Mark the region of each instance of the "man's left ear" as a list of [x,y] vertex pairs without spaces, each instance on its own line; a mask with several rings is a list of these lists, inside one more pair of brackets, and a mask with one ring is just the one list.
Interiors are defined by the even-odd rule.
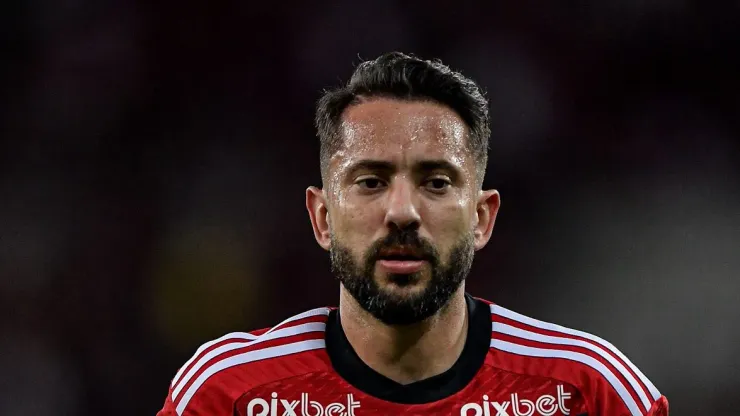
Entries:
[[482,190],[479,194],[476,206],[475,224],[474,233],[474,246],[475,250],[480,250],[487,244],[490,239],[501,201],[499,192],[496,190]]

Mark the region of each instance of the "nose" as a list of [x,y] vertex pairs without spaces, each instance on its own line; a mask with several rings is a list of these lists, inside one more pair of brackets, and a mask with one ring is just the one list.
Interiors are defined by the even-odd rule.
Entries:
[[391,183],[388,195],[385,219],[385,224],[390,228],[396,227],[400,229],[414,228],[418,228],[421,220],[418,207],[418,199],[415,194],[415,187],[409,180],[399,179]]

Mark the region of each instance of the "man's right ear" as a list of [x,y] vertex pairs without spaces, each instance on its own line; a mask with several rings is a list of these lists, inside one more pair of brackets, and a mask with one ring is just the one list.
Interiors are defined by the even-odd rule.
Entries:
[[328,251],[331,245],[331,236],[329,218],[327,203],[323,190],[311,185],[306,191],[306,207],[308,211],[316,240],[321,247]]

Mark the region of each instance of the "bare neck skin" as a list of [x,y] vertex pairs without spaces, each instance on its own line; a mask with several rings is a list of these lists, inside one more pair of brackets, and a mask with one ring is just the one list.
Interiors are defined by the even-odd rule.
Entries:
[[408,384],[435,376],[444,372],[452,367],[462,353],[467,336],[468,316],[463,284],[445,307],[436,314],[422,322],[406,326],[389,326],[379,321],[359,306],[353,297],[342,287],[340,297],[339,310],[342,327],[348,340],[359,357],[365,364],[380,374],[400,384]]

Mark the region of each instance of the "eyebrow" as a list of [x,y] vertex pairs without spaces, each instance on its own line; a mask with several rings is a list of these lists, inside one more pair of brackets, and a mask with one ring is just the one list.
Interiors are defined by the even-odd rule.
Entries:
[[393,163],[385,161],[367,159],[363,159],[358,161],[354,163],[348,168],[347,173],[348,175],[352,175],[361,170],[375,171],[392,172],[396,170],[395,166]]
[[[357,171],[364,170],[379,172],[392,173],[398,169],[395,164],[391,162],[378,160],[364,159],[356,162],[349,167],[347,172],[348,177],[354,175]],[[438,159],[436,160],[423,160],[414,164],[413,170],[418,172],[445,171],[449,172],[454,179],[461,174],[460,168],[446,160]]]
[[417,162],[418,170],[425,172],[433,171],[438,170],[448,171],[456,175],[460,174],[460,169],[456,166],[449,162],[445,160],[425,160],[418,163]]

